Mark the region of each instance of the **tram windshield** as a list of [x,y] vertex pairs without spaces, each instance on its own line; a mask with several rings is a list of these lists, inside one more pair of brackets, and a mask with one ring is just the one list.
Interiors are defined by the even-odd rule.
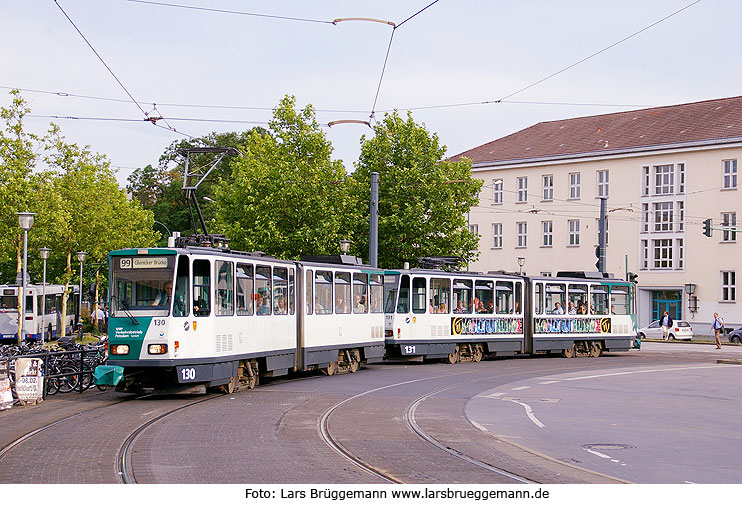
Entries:
[[398,274],[385,274],[384,279],[384,313],[394,313],[396,310],[396,302],[400,277]]
[[156,316],[165,316],[169,314],[172,299],[175,256],[124,256],[112,258],[111,317],[118,317],[126,316],[127,311],[136,315],[146,314]]

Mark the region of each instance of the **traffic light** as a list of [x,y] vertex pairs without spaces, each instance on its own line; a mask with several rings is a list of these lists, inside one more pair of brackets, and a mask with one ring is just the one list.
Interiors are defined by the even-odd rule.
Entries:
[[638,282],[638,274],[632,272],[628,272],[627,274],[628,280],[629,281],[635,284],[639,283]]
[[712,234],[711,229],[711,219],[707,219],[703,221],[704,225],[704,229],[703,234],[708,237],[711,237]]

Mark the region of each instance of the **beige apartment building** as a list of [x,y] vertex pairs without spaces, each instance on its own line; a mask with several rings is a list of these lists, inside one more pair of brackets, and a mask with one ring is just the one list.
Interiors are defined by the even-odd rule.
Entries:
[[[555,275],[557,271],[596,271],[600,197],[607,197],[607,271],[624,280],[629,272],[638,274],[637,307],[640,327],[645,326],[667,309],[674,318],[690,320],[697,334],[709,334],[714,311],[723,316],[728,327],[742,326],[742,312],[737,296],[737,272],[742,272],[742,251],[737,241],[737,213],[742,201],[738,186],[738,162],[742,157],[742,96],[687,104],[544,122],[454,156],[471,158],[474,176],[484,181],[479,204],[470,210],[470,226],[480,233],[480,258],[469,266],[472,271],[521,270],[531,275]],[[704,221],[711,218],[711,237],[704,235]]]

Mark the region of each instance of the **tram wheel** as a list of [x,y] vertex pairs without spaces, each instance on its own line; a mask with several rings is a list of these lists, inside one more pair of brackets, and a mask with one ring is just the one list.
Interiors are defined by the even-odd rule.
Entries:
[[590,345],[589,352],[590,356],[596,358],[600,356],[602,352],[602,348],[601,343],[597,342],[591,342]]
[[475,344],[474,347],[472,357],[472,361],[476,363],[481,361],[483,357],[483,348],[481,344]]
[[569,348],[565,348],[562,352],[563,357],[568,358],[574,358],[576,354],[576,348],[574,344]]
[[358,371],[360,367],[360,352],[356,349],[350,350],[350,359],[349,372],[354,373]]
[[450,364],[455,364],[459,362],[460,356],[460,350],[458,345],[456,345],[454,350],[453,352],[449,354],[447,359]]
[[337,372],[338,368],[338,363],[336,362],[330,362],[326,367],[322,369],[322,372],[328,376],[332,376],[333,375]]

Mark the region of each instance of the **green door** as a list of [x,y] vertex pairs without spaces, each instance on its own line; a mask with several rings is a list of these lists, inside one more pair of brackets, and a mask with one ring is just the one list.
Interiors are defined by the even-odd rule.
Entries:
[[681,319],[682,297],[682,291],[666,290],[662,291],[652,291],[652,320],[658,320],[664,313],[664,311],[668,311],[669,316],[675,320]]

